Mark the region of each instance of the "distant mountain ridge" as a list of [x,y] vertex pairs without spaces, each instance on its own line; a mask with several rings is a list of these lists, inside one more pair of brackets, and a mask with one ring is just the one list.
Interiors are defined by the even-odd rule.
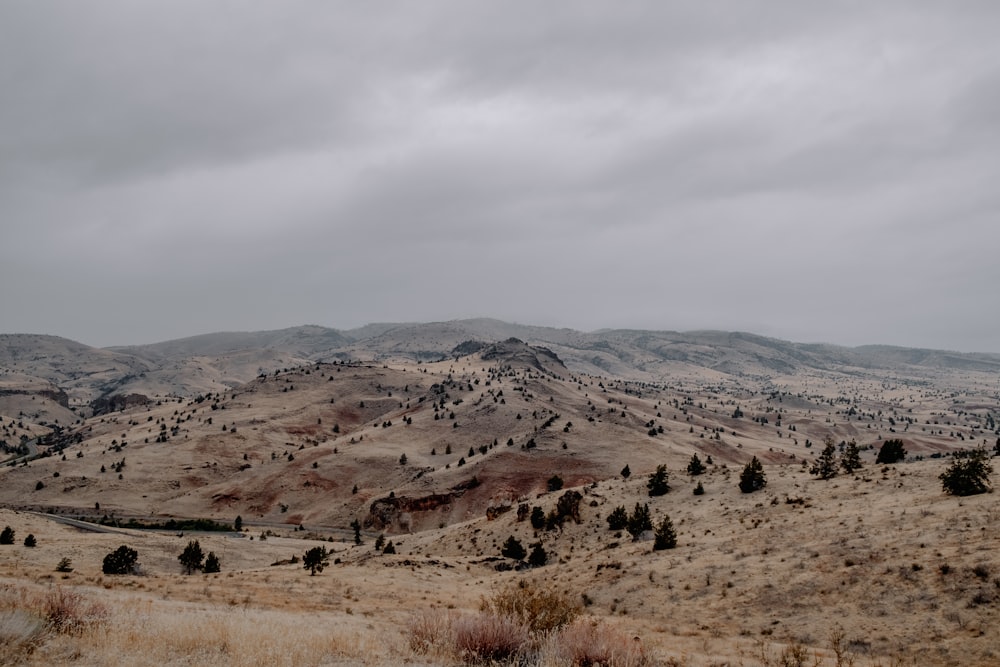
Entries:
[[572,372],[657,382],[697,376],[704,379],[751,378],[760,380],[801,374],[876,375],[893,374],[918,379],[947,371],[1000,372],[1000,354],[955,352],[876,345],[851,348],[827,344],[797,343],[741,332],[707,331],[686,332],[608,329],[587,333],[570,329],[530,326],[483,318],[429,323],[377,323],[345,331],[314,325],[259,332],[219,332],[145,345],[93,348],[64,338],[26,334],[0,334],[0,376],[36,378],[69,395],[72,402],[85,403],[117,394],[185,395],[224,390],[275,370],[323,361],[347,359],[377,362],[409,361],[418,363],[443,359],[512,339],[548,349]]

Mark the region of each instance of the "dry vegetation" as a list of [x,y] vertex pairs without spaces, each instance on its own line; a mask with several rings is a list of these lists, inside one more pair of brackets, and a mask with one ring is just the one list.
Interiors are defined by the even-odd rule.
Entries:
[[[14,544],[0,546],[0,661],[5,664],[428,665],[494,662],[547,665],[827,666],[990,665],[1000,663],[1000,640],[995,631],[1000,611],[1000,513],[992,494],[957,497],[943,494],[940,478],[956,450],[996,444],[999,402],[994,377],[969,371],[922,377],[870,378],[861,373],[803,373],[764,379],[712,373],[664,384],[576,374],[548,356],[513,344],[492,358],[471,357],[421,364],[314,364],[268,373],[238,388],[184,396],[162,396],[103,414],[57,412],[42,394],[8,394],[0,408],[0,441],[37,443],[40,458],[14,459],[0,471],[0,525],[14,530]],[[677,533],[677,547],[654,551],[652,539],[609,528],[606,518],[616,507],[631,508],[647,503],[654,526],[668,515]],[[826,442],[859,444],[862,468],[822,481],[809,471]],[[127,520],[210,519],[229,524],[240,515],[243,533],[129,529]],[[177,557],[192,538],[221,559],[219,574],[183,574]],[[499,554],[509,537],[545,549],[548,564],[530,569]],[[102,558],[124,543],[139,552],[137,574],[103,575]],[[767,486],[747,494],[739,489],[742,468],[754,455],[762,464]],[[877,448],[890,437],[905,442],[906,460],[876,466]],[[312,578],[300,559],[317,545],[330,549],[330,566]],[[35,511],[105,521],[105,533],[62,524]],[[650,497],[646,480],[660,464],[669,470],[669,493]],[[707,465],[702,475],[685,474],[693,452]],[[394,555],[374,550],[377,536],[393,543]],[[363,545],[353,543],[355,519]],[[564,488],[549,490],[555,474]]]

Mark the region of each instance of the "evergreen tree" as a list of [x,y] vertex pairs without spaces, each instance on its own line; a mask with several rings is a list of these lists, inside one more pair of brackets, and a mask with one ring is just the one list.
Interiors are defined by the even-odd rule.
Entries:
[[837,462],[835,458],[836,448],[832,437],[828,436],[824,441],[825,446],[822,452],[810,470],[810,474],[815,475],[824,480],[830,479],[836,476],[838,469]]
[[542,546],[541,541],[533,545],[530,553],[528,556],[528,564],[532,567],[537,567],[544,566],[547,561],[548,555]]
[[501,550],[501,554],[502,556],[516,560],[523,560],[527,553],[523,546],[514,536],[510,536],[503,544]]
[[543,509],[539,506],[533,506],[530,516],[530,520],[532,527],[536,530],[540,530],[545,527],[546,517]]
[[242,516],[238,515],[234,522],[234,532],[242,532],[243,522]]
[[657,468],[655,472],[651,474],[647,482],[648,495],[652,497],[659,496],[666,494],[669,490],[668,480],[669,476],[666,466],[661,464]]
[[32,548],[37,546],[37,540],[33,534],[28,534],[24,541],[24,546],[27,547]]
[[178,558],[186,574],[190,575],[195,571],[203,568],[204,555],[199,543],[197,540],[189,542]]
[[945,472],[938,477],[942,480],[943,490],[948,494],[960,496],[966,496],[984,493],[990,490],[989,475],[994,471],[988,462],[989,454],[985,449],[980,448],[969,452],[955,452],[952,463]]
[[746,465],[741,473],[739,485],[740,490],[744,493],[750,493],[761,489],[766,486],[766,480],[762,465],[755,455]]
[[0,545],[10,545],[14,544],[15,536],[15,532],[10,526],[6,526],[0,533]]
[[[620,473],[622,477],[626,480],[630,477],[631,473],[629,466],[626,464]],[[1000,439],[998,439],[998,446],[1000,446]]]
[[390,539],[387,543],[381,552],[385,555],[391,555],[396,553],[395,547],[392,541]]
[[135,571],[138,555],[136,551],[122,544],[117,550],[106,555],[103,560],[102,568],[103,574],[116,575],[129,574]]
[[562,489],[564,484],[562,478],[557,475],[553,475],[547,482],[548,491],[553,492],[558,491]]
[[840,464],[846,474],[851,474],[856,470],[861,469],[863,466],[860,456],[860,450],[855,440],[852,439],[847,445],[840,458]]
[[693,495],[703,495],[705,492],[704,488],[700,480],[693,491]]
[[876,464],[892,464],[905,459],[906,453],[903,441],[899,439],[891,439],[885,441],[880,449],[876,459]]
[[628,521],[628,513],[624,506],[618,506],[607,516],[606,521],[608,522],[610,530],[617,531],[626,528]]
[[304,569],[310,570],[310,576],[314,576],[317,571],[322,572],[325,567],[329,565],[329,553],[325,546],[317,546],[306,551],[302,559]]
[[210,551],[206,558],[203,570],[205,574],[217,573],[221,571],[221,563],[219,559],[215,554],[216,553]]
[[677,535],[669,516],[665,516],[656,528],[653,547],[654,551],[676,548],[677,543]]
[[355,545],[361,545],[362,541],[360,532],[361,530],[361,525],[359,519],[355,518],[350,525],[354,532],[354,541]]
[[692,457],[687,467],[688,474],[692,476],[696,476],[704,473],[706,469],[704,464],[701,461],[696,452]]
[[632,537],[633,541],[637,540],[642,533],[653,528],[650,514],[648,504],[642,504],[636,503],[633,513],[629,518],[626,527],[627,530]]

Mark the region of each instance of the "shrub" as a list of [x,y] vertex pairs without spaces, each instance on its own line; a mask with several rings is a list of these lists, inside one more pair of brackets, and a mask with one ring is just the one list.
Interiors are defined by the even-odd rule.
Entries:
[[562,489],[564,484],[562,478],[557,475],[553,475],[552,477],[548,479],[547,484],[548,491],[553,492],[558,491]]
[[56,572],[67,573],[73,571],[72,563],[71,559],[67,557],[63,557],[58,563],[56,567]]
[[396,554],[396,549],[392,541],[390,539],[381,552],[385,555],[391,555]]
[[945,472],[939,476],[942,482],[943,490],[948,494],[960,496],[966,496],[984,493],[990,489],[989,475],[994,471],[988,462],[989,454],[985,449],[981,448],[970,452],[955,453],[952,463]]
[[533,506],[530,516],[530,520],[532,527],[536,530],[540,530],[545,527],[546,517],[543,509],[539,506]]
[[121,575],[134,573],[138,564],[137,561],[138,555],[136,551],[122,544],[117,550],[106,555],[103,560],[102,570],[104,574],[115,575]]
[[692,476],[696,476],[704,473],[706,469],[705,465],[701,461],[696,452],[692,457],[687,467],[688,474]]
[[14,544],[15,532],[10,526],[6,526],[0,533],[0,545],[10,545]]
[[669,490],[668,480],[669,476],[666,466],[661,464],[657,468],[655,472],[651,474],[647,482],[647,486],[648,492],[650,497],[660,496],[666,494]]
[[533,634],[537,635],[557,629],[573,621],[580,613],[580,606],[570,598],[555,590],[525,581],[521,581],[516,585],[497,591],[490,598],[483,598],[480,605],[481,611],[498,617],[509,618],[524,626]]
[[37,540],[33,534],[28,534],[24,541],[24,546],[31,548],[37,546]]
[[876,459],[876,464],[892,464],[905,459],[907,453],[904,447],[903,441],[899,439],[891,439],[885,441],[880,449]]
[[746,465],[741,473],[739,485],[740,490],[744,493],[750,493],[758,490],[764,488],[767,484],[762,465],[755,455]]
[[550,657],[554,663],[589,667],[599,665],[613,665],[617,667],[644,667],[655,663],[646,654],[641,643],[634,640],[632,636],[606,624],[588,619],[577,621],[563,628],[548,640],[543,649],[543,654]]
[[623,479],[627,480],[630,477],[631,473],[629,466],[626,464],[620,473]]
[[56,588],[46,593],[40,602],[41,611],[48,627],[57,633],[66,634],[79,634],[105,622],[108,617],[108,610],[103,604],[87,601],[81,594],[71,591],[67,591],[60,587]]
[[487,613],[474,616],[466,616],[455,619],[452,624],[453,641],[455,649],[465,662],[479,664],[503,664],[515,658],[529,645],[530,637],[528,628],[513,617],[497,615]]
[[501,555],[507,558],[511,558],[515,560],[522,560],[526,556],[527,552],[521,543],[513,536],[509,536],[502,546],[501,551]]
[[693,494],[696,495],[702,495],[706,492],[701,482],[699,481],[695,488],[694,487]]

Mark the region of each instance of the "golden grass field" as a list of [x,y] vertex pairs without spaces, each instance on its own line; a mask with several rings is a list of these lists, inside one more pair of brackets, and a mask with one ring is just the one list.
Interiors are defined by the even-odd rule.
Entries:
[[[605,644],[613,665],[1000,665],[1000,508],[993,493],[961,498],[944,494],[939,478],[953,450],[995,443],[984,416],[997,410],[995,381],[983,375],[956,373],[918,382],[823,375],[775,377],[766,385],[711,379],[659,385],[577,375],[563,369],[466,358],[430,364],[314,365],[269,375],[232,391],[201,397],[161,397],[156,403],[80,420],[80,440],[45,458],[0,469],[0,525],[15,530],[15,544],[0,546],[0,655],[3,663],[103,665],[451,665],[472,659],[447,642],[419,645],[417,631],[443,636],[481,620],[481,601],[525,582],[570,600],[581,616],[561,633],[532,636],[531,665],[587,664],[566,647]],[[180,516],[245,521],[243,534],[127,530],[89,533],[31,511],[92,518],[161,520]],[[632,507],[647,502],[654,521],[669,515],[678,533],[677,548],[653,552],[652,543],[609,530],[605,518],[617,506]],[[808,471],[827,437],[862,444],[862,470],[820,481]],[[579,525],[570,519],[558,530],[536,530],[515,511],[521,503],[551,511],[567,489],[581,493]],[[540,542],[549,555],[548,565],[500,572],[500,546],[512,535],[526,545]],[[177,557],[192,538],[221,558],[221,573],[182,575]],[[139,552],[140,575],[103,575],[102,557],[124,543]],[[53,599],[69,595],[84,620],[66,632],[46,620]],[[737,486],[741,469],[752,455],[764,462],[767,487],[745,495]],[[910,457],[889,467],[873,463],[878,444],[890,436],[904,439]],[[332,550],[330,566],[313,576],[293,559],[318,545]],[[659,463],[670,470],[670,493],[649,498],[646,480]],[[410,503],[381,523],[373,522],[372,503],[391,496]],[[684,468],[693,453],[714,459],[705,474],[690,478]],[[394,555],[377,553],[372,545],[380,532],[397,547]],[[353,545],[349,523],[362,520],[364,545]],[[17,434],[24,408],[0,424]],[[559,492],[546,489],[554,473],[566,483]],[[73,572],[54,571],[63,557],[72,560]],[[35,548],[22,545],[29,532],[38,539]]]

